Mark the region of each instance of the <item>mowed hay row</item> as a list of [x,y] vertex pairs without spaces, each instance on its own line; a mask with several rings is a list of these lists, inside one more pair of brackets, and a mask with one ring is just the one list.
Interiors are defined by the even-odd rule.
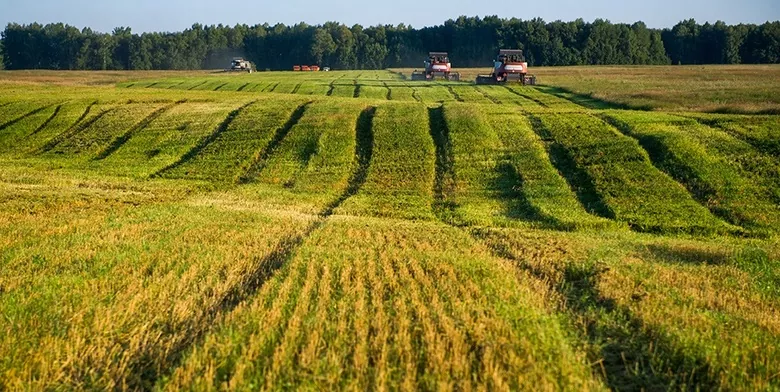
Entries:
[[749,229],[764,230],[775,230],[780,227],[780,179],[780,165],[773,159],[756,151],[750,144],[731,136],[724,131],[707,127],[693,120],[674,116],[627,112],[609,112],[608,118],[629,135],[638,139],[648,152],[657,166],[685,185],[696,198],[716,214],[732,223]]
[[28,99],[8,103],[0,107],[0,133],[5,132],[5,129],[11,127],[20,122],[27,120],[29,117],[33,117],[50,108],[57,107],[55,106],[61,102],[36,99]]
[[390,95],[388,99],[398,101],[416,101],[417,99],[414,94],[414,90],[409,87],[401,85],[392,85],[389,87],[390,91]]
[[2,152],[14,155],[26,155],[34,152],[39,149],[45,144],[67,130],[72,128],[85,119],[95,107],[95,102],[87,100],[80,100],[78,101],[70,101],[56,106],[53,111],[50,117],[36,128],[31,130],[28,129],[24,136],[15,138],[14,142],[9,144],[9,149]]
[[173,166],[203,140],[219,130],[219,126],[227,119],[231,112],[252,101],[247,98],[224,101],[183,103],[167,110],[144,128],[139,130],[113,153],[100,162],[100,168],[103,172],[117,175],[137,177],[146,177]]
[[532,110],[539,111],[545,108],[537,102],[521,95],[515,92],[506,86],[486,85],[482,85],[474,87],[479,91],[488,99],[496,103],[511,105],[516,105],[521,107],[525,110]]
[[470,103],[489,104],[493,102],[489,99],[474,86],[470,85],[449,85],[448,87],[452,92],[457,97],[459,101]]
[[210,78],[203,83],[196,85],[189,90],[196,91],[216,91],[228,83],[224,80],[220,79],[212,79]]
[[357,87],[358,97],[362,98],[379,99],[383,100],[387,99],[389,91],[388,88],[380,85],[359,84]]
[[753,116],[731,115],[699,115],[694,116],[700,121],[710,126],[722,129],[733,136],[743,140],[755,147],[759,151],[780,160],[780,126],[780,116]]
[[162,178],[183,178],[212,181],[233,182],[241,175],[255,157],[270,143],[277,133],[293,115],[294,111],[304,103],[299,99],[285,99],[278,97],[267,97],[240,109],[232,113],[233,117],[226,118],[218,127],[213,137],[204,145],[200,145],[191,150],[190,157],[179,164],[161,173]]
[[263,164],[255,181],[267,184],[278,185],[293,192],[310,194],[312,199],[316,199],[315,205],[323,206],[340,196],[346,188],[355,157],[356,129],[357,119],[366,106],[357,101],[347,100],[345,101],[320,101],[307,105],[300,119],[293,125],[274,151]]
[[548,150],[556,166],[565,176],[586,208],[601,215],[629,223],[635,230],[655,232],[682,232],[705,233],[727,230],[727,225],[714,216],[703,206],[696,202],[684,187],[667,176],[652,165],[646,153],[634,139],[623,135],[606,123],[588,114],[568,113],[564,114],[540,114],[534,118],[535,131],[549,143]]
[[552,93],[550,90],[544,87],[535,87],[511,85],[512,86],[507,86],[510,90],[536,102],[542,106],[557,111],[582,111],[586,109],[586,107]]
[[283,384],[294,389],[340,390],[443,390],[592,389],[599,387],[583,362],[584,355],[573,349],[557,318],[546,311],[544,289],[538,282],[512,270],[512,266],[495,259],[463,231],[438,224],[336,216],[308,238],[282,270],[251,301],[238,307],[199,344],[192,348],[172,376],[156,386],[163,390],[260,387],[267,390]]
[[51,122],[54,117],[58,114],[62,106],[60,103],[54,105],[41,107],[17,117],[0,125],[0,153],[13,153],[17,154],[22,152],[19,148],[22,140],[29,136],[39,132]]
[[424,103],[437,103],[451,101],[455,101],[453,94],[449,92],[447,88],[443,86],[426,84],[418,85],[411,84],[417,98]]
[[[3,288],[0,305],[5,320],[0,326],[0,389],[150,389],[156,380],[171,369],[180,353],[211,325],[216,317],[242,299],[251,295],[265,271],[272,271],[277,262],[276,255],[291,236],[301,235],[310,222],[307,216],[275,215],[248,208],[240,201],[231,200],[229,208],[219,208],[219,204],[194,206],[179,202],[158,204],[153,202],[157,195],[137,191],[99,190],[73,185],[66,189],[38,187],[34,193],[15,190],[16,198],[4,204],[0,221],[14,223],[0,225],[4,254],[0,276]],[[37,206],[35,216],[30,216],[30,204]]]
[[484,225],[511,225],[515,221],[524,221],[536,226],[549,227],[568,230],[599,227],[618,226],[607,220],[587,213],[565,181],[551,163],[543,143],[533,131],[527,117],[511,110],[512,107],[476,107],[472,105],[448,104],[444,106],[444,115],[451,145],[455,184],[454,201],[457,206],[456,211],[467,221]]
[[534,271],[556,288],[565,300],[566,311],[582,324],[590,352],[588,359],[597,374],[603,375],[605,383],[614,390],[651,389],[665,390],[672,386],[684,386],[691,389],[765,390],[775,388],[778,382],[774,376],[780,368],[780,351],[775,343],[780,333],[780,322],[776,310],[777,287],[769,283],[777,277],[777,272],[770,272],[769,261],[773,256],[745,242],[730,241],[722,237],[704,240],[625,235],[602,237],[581,233],[562,234],[553,232],[487,229],[483,240],[506,253],[520,265]]
[[365,184],[357,194],[345,202],[336,212],[360,215],[381,216],[417,219],[433,219],[431,204],[435,170],[435,149],[429,133],[428,112],[422,105],[388,103],[377,107],[372,123],[373,141],[373,154]]
[[104,149],[154,112],[164,107],[165,103],[135,104],[117,103],[109,107],[101,106],[97,108],[101,113],[80,130],[65,138],[58,144],[48,151],[48,154],[66,156],[70,158],[77,156],[81,159],[90,159],[95,157]]
[[301,85],[296,94],[303,95],[308,95],[325,96],[330,90],[330,85],[325,83],[315,82],[305,82],[301,84]]
[[351,83],[346,84],[336,84],[332,85],[331,96],[338,97],[355,97],[357,86]]
[[292,94],[296,93],[302,84],[302,82],[297,82],[282,81],[276,85],[271,92],[277,93]]

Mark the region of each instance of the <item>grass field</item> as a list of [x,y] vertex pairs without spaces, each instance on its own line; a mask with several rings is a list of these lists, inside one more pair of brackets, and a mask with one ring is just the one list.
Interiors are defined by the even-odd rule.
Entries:
[[[412,82],[391,71],[228,74],[197,72],[112,73],[0,72],[0,390],[233,390],[278,389],[333,390],[780,390],[780,127],[774,114],[778,101],[755,86],[763,72],[766,86],[777,84],[776,67],[659,67],[539,69],[541,86],[478,86],[465,82]],[[662,95],[645,100],[633,95],[652,90]],[[662,70],[668,78],[654,79],[651,70]],[[623,77],[621,88],[605,93]],[[707,78],[710,87],[692,88]]]

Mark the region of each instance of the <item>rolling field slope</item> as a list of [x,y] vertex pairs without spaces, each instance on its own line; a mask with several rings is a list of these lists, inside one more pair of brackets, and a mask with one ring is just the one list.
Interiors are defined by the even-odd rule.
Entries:
[[245,390],[268,389],[345,390],[766,390],[780,389],[780,170],[778,121],[773,115],[717,114],[692,111],[636,111],[578,93],[570,86],[478,86],[463,82],[410,82],[387,70],[311,73],[206,74],[202,73],[138,73],[96,86],[63,78],[60,83],[1,75],[0,94],[0,390]]

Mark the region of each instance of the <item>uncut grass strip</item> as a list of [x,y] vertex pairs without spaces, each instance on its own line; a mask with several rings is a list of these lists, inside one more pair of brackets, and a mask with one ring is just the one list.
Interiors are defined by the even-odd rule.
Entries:
[[203,81],[198,83],[186,89],[189,90],[193,90],[197,89],[202,86],[209,82],[207,81],[209,80],[205,80]]
[[[67,129],[53,138],[38,149],[38,153],[47,153],[55,149],[59,145],[67,140],[72,138],[83,132],[109,113],[116,108],[109,108],[102,111],[91,118],[76,122],[71,128]],[[84,112],[86,117],[89,113],[93,105],[92,105]]]
[[[780,193],[777,188],[780,169],[771,159],[763,159],[750,145],[723,132],[703,126],[689,120],[671,116],[666,117],[651,114],[650,117],[660,116],[657,121],[643,119],[647,114],[614,113],[603,117],[627,135],[636,139],[648,152],[654,164],[686,187],[694,198],[716,215],[728,221],[759,233],[763,231],[773,231],[780,226],[780,210],[777,203]],[[747,170],[751,165],[758,165],[758,170]],[[770,173],[766,177],[761,172]]]
[[474,86],[475,90],[477,91],[488,100],[495,104],[502,104],[502,102],[498,99],[489,94],[483,89],[478,86]]
[[0,132],[1,132],[19,122],[24,120],[29,117],[33,116],[45,110],[51,106],[42,106],[35,109],[2,124],[0,124]]
[[[182,165],[192,159],[211,143],[218,138],[221,134],[227,130],[230,125],[240,113],[248,107],[258,102],[259,101],[252,101],[230,112],[223,122],[211,133],[206,136],[202,139],[186,153],[173,163],[161,169],[150,177],[161,177],[166,172]],[[165,110],[163,110],[156,114],[155,118],[160,116]],[[167,107],[166,110],[171,108]],[[151,122],[150,120],[146,125]]]
[[654,167],[646,153],[635,139],[623,135],[603,121],[588,114],[567,113],[563,114],[541,114],[531,117],[539,136],[550,141],[550,154],[562,172],[570,171],[575,175],[566,179],[578,193],[585,206],[595,201],[599,207],[596,211],[627,223],[635,230],[648,232],[706,234],[728,231],[734,229],[714,216],[705,208],[695,201],[684,187]]
[[79,160],[88,157],[93,158],[107,147],[118,137],[158,109],[165,106],[161,103],[121,103],[112,108],[112,110],[88,127],[59,144],[52,152],[56,154],[61,154],[73,157],[79,156]]
[[290,131],[300,120],[304,115],[307,108],[312,102],[308,102],[295,109],[286,123],[282,127],[278,128],[274,136],[268,144],[262,150],[258,152],[252,160],[241,172],[237,177],[236,182],[239,184],[244,184],[250,182],[259,175],[265,166],[268,160],[279,146]]
[[120,148],[137,132],[142,130],[161,115],[175,106],[186,102],[186,100],[182,100],[169,105],[168,105],[156,110],[124,133],[116,138],[102,151],[95,156],[92,160],[103,160],[115,152]]
[[56,105],[54,106],[49,106],[38,112],[24,117],[1,131],[0,132],[0,152],[19,152],[18,147],[23,140],[33,134],[51,121],[57,113],[57,108],[62,105]]
[[247,108],[231,122],[227,130],[221,133],[216,139],[189,161],[163,174],[167,178],[181,178],[212,181],[229,182],[235,181],[236,176],[242,172],[251,161],[257,152],[263,148],[273,137],[277,129],[283,126],[296,108],[302,102],[298,100],[276,99],[270,100],[265,100]]
[[426,109],[416,104],[396,104],[378,105],[372,124],[374,143],[372,156],[373,160],[365,184],[357,194],[344,203],[339,213],[378,216],[388,216],[413,219],[433,219],[431,207],[435,152],[428,130],[428,115]]

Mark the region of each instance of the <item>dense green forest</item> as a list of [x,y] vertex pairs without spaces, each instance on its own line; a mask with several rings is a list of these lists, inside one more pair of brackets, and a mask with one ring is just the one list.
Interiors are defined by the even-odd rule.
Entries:
[[498,48],[525,48],[529,63],[536,66],[602,64],[707,64],[780,63],[780,21],[758,25],[747,24],[729,25],[722,22],[699,24],[693,19],[681,22],[669,29],[650,29],[644,23],[618,24],[603,20],[588,22],[579,19],[572,22],[510,19],[493,17],[461,17],[436,26],[417,29],[405,25],[364,27],[357,25],[350,27],[334,22],[313,26],[301,23],[292,26],[268,25],[205,26],[196,24],[182,32],[133,34],[130,28],[121,27],[108,34],[61,24],[9,24],[2,33],[0,44],[0,60],[6,69],[112,70],[193,69],[223,68],[232,56],[243,56],[254,62],[259,69],[290,69],[293,64],[319,64],[337,69],[377,69],[389,67],[414,67],[420,65],[427,50],[449,51],[455,67],[487,66]]

